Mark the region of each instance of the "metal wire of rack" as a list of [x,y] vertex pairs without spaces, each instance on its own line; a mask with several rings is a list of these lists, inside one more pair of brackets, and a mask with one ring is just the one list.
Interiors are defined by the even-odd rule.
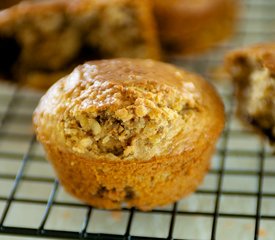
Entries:
[[[171,240],[204,239],[275,239],[275,163],[272,150],[251,131],[243,128],[238,122],[234,115],[234,102],[231,85],[227,82],[215,83],[224,100],[227,114],[227,125],[220,140],[213,161],[213,165],[203,184],[193,195],[170,206],[155,209],[151,212],[141,212],[135,209],[123,209],[119,212],[96,209],[79,202],[66,194],[55,178],[50,166],[45,160],[43,151],[33,135],[31,127],[31,114],[42,94],[12,85],[0,84],[0,238],[7,234],[25,236],[74,239],[107,239],[111,240],[122,239],[167,239]],[[212,52],[199,57],[180,59],[171,59],[171,62],[197,72],[208,78],[213,78],[213,68],[221,63],[222,56],[229,49],[256,42],[275,40],[275,0],[245,0],[243,4],[243,13],[240,20],[239,28],[234,39],[226,43]]]

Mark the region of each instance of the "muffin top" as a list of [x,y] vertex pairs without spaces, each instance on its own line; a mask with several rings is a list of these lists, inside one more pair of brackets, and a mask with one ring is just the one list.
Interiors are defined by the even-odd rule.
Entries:
[[61,148],[96,159],[121,160],[148,160],[159,156],[176,155],[186,151],[194,151],[194,144],[203,140],[215,141],[222,128],[224,120],[223,105],[213,88],[200,77],[177,68],[171,65],[150,60],[128,59],[116,59],[110,60],[92,61],[78,67],[69,75],[53,85],[43,97],[34,113],[34,124],[38,138],[43,144],[53,144]]

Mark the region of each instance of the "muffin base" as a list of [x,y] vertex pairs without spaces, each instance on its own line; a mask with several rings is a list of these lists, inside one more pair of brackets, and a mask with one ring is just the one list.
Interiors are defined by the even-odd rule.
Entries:
[[44,145],[46,151],[49,159],[54,167],[61,183],[66,190],[73,195],[83,201],[95,207],[109,209],[115,209],[135,207],[141,210],[146,211],[150,210],[155,207],[165,205],[176,201],[194,191],[202,181],[209,168],[211,156],[213,152],[213,146],[209,146],[201,153],[192,153],[188,159],[186,153],[176,156],[161,157],[152,159],[148,161],[111,161],[85,158],[52,145]]

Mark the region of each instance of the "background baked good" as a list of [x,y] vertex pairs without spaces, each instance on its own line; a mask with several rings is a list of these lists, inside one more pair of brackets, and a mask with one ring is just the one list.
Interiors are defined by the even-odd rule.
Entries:
[[158,24],[158,29],[161,42],[167,54],[179,55],[200,52],[213,46],[232,35],[235,25],[239,6],[237,0],[192,0],[194,1],[186,0],[151,0],[154,2],[156,19]]
[[61,77],[66,75],[77,65],[86,60],[123,57],[161,59],[163,49],[167,57],[174,55],[182,55],[201,51],[209,48],[232,34],[236,20],[238,7],[237,0],[198,0],[194,1],[184,0],[103,0],[45,0],[41,1],[37,0],[23,1],[16,0],[2,2],[2,8],[15,5],[1,11],[0,18],[0,50],[4,53],[0,63],[0,72],[4,77],[18,80],[22,84],[40,88],[47,88]]
[[226,67],[234,82],[235,86],[238,103],[238,114],[245,122],[250,124],[269,139],[271,143],[275,144],[275,43],[265,43],[251,46],[230,52],[226,58]]
[[22,2],[12,7],[2,11],[0,15],[0,36],[1,56],[0,65],[2,73],[8,77],[15,78],[31,86],[48,87],[60,77],[71,71],[72,68],[85,60],[100,58],[125,57],[160,59],[160,50],[154,23],[150,1],[144,0],[110,0],[106,1],[98,0],[48,0],[46,1],[40,1]]
[[125,202],[128,207],[134,206],[143,210],[148,210],[154,207],[170,203],[195,190],[202,180],[209,167],[211,156],[214,150],[216,141],[223,127],[224,121],[223,105],[214,88],[200,77],[167,64],[146,60],[115,59],[89,62],[75,69],[71,74],[54,84],[42,99],[34,114],[33,122],[39,141],[43,144],[48,156],[56,171],[61,182],[69,192],[93,206],[105,208],[120,208]]

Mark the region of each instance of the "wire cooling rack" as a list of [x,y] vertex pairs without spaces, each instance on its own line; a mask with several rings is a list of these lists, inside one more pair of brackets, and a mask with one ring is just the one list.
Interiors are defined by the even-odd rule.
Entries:
[[[36,141],[32,131],[31,122],[31,114],[42,94],[30,90],[22,89],[17,86],[0,83],[0,239],[7,239],[8,234],[12,235],[55,238],[78,239],[129,239],[133,240],[142,239],[219,239],[223,240],[232,239],[275,239],[275,160],[271,149],[252,132],[242,127],[234,116],[234,104],[231,85],[225,82],[214,82],[224,100],[227,114],[227,125],[220,140],[213,160],[212,167],[203,184],[194,194],[170,206],[155,209],[151,212],[141,212],[135,209],[124,209],[120,211],[107,211],[93,208],[83,204],[66,194],[55,178],[51,168],[44,157],[44,152]],[[196,58],[180,59],[170,59],[175,64],[200,73],[209,79],[213,79],[219,71],[215,66],[220,65],[224,53],[232,48],[261,41],[275,40],[275,0],[248,0],[242,3],[244,11],[240,20],[239,28],[234,39],[208,54]]]

